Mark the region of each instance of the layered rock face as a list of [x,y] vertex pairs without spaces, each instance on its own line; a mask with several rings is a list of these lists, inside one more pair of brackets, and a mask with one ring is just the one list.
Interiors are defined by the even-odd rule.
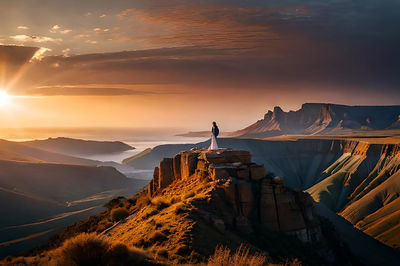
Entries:
[[400,111],[400,106],[349,106],[333,104],[317,103],[304,103],[300,110],[285,112],[278,106],[265,114],[264,118],[246,128],[233,133],[232,136],[241,136],[252,137],[250,136],[263,137],[287,134],[320,134],[337,133],[343,129],[355,129],[359,130],[370,129],[389,129],[398,128]]
[[309,194],[299,191],[294,191],[284,187],[283,180],[279,178],[273,178],[267,174],[265,167],[251,162],[251,153],[240,150],[221,149],[214,151],[210,151],[203,149],[193,149],[189,151],[183,151],[171,158],[164,158],[154,170],[154,177],[148,187],[148,193],[150,197],[154,197],[176,180],[199,179],[207,179],[211,182],[215,182],[220,186],[216,191],[217,196],[210,200],[217,211],[218,218],[214,218],[213,222],[222,230],[231,228],[244,232],[252,232],[255,225],[261,225],[272,231],[280,231],[297,236],[301,240],[306,242],[318,240],[321,234],[318,218],[314,210],[313,203]]

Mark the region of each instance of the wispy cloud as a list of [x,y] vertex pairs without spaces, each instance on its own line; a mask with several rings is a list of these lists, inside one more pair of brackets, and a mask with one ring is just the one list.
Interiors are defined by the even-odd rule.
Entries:
[[60,33],[63,34],[67,34],[71,32],[73,30],[67,29],[63,30],[61,30]]
[[53,38],[45,36],[24,35],[15,35],[9,37],[14,40],[22,43],[27,42],[32,42],[39,43],[50,42],[57,43],[62,42],[62,39],[58,38]]
[[26,26],[21,26],[23,25],[19,26],[18,25],[17,29],[24,30],[26,30],[30,28]]
[[144,95],[159,94],[159,92],[147,91],[143,91],[131,89],[120,87],[104,87],[97,85],[57,85],[53,86],[43,86],[27,91],[26,94],[34,96],[111,96],[134,95]]
[[51,49],[43,47],[42,47],[38,49],[35,53],[30,60],[30,62],[39,61],[40,61],[44,58],[44,54],[49,51],[51,51]]

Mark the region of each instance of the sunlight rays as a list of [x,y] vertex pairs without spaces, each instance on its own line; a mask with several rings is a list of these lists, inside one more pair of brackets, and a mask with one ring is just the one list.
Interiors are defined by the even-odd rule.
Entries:
[[0,107],[4,107],[7,106],[12,103],[12,96],[8,94],[7,90],[5,89],[0,89]]

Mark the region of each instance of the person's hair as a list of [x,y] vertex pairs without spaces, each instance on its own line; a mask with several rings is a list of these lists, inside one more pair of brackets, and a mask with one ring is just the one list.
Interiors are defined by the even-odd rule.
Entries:
[[215,121],[211,124],[213,124],[213,126],[217,126],[217,123]]

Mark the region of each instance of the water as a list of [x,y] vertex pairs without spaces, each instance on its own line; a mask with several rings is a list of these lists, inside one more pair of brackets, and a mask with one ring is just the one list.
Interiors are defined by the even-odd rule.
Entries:
[[143,151],[148,148],[153,148],[160,145],[171,144],[194,143],[202,142],[206,140],[206,138],[191,138],[172,136],[168,136],[161,139],[157,139],[149,140],[150,139],[141,140],[139,139],[133,142],[129,141],[122,141],[136,149],[122,152],[106,154],[83,155],[79,157],[95,160],[104,161],[111,161],[115,162],[120,163],[125,159],[135,155]]
[[[184,129],[158,128],[145,129],[147,128],[25,128],[23,129],[6,129],[0,130],[0,138],[15,141],[26,141],[38,139],[43,139],[60,137],[64,137],[87,140],[108,141],[121,141],[136,148],[128,151],[113,153],[89,155],[79,155],[79,157],[98,161],[122,163],[123,160],[139,153],[148,148],[153,148],[159,145],[170,144],[197,143],[207,140],[203,137],[194,138],[190,137],[175,136],[176,134],[188,132]],[[144,179],[148,179],[152,174],[150,170],[133,169],[127,172],[123,171],[128,177],[132,177]]]

